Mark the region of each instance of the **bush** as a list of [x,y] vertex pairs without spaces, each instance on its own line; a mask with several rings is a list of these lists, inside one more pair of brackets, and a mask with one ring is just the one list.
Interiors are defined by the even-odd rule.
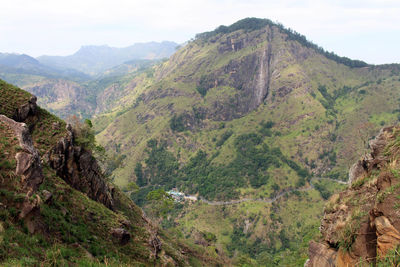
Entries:
[[70,123],[72,127],[74,135],[75,141],[77,144],[82,146],[90,150],[98,150],[99,152],[103,149],[101,148],[96,145],[95,136],[92,123],[89,119],[87,119],[83,122],[81,122],[79,118],[75,115],[73,115],[67,119],[68,123]]
[[184,119],[183,115],[181,114],[177,116],[178,115],[174,114],[170,121],[170,127],[172,131],[181,132],[185,130]]
[[224,132],[220,138],[216,143],[216,146],[222,146],[225,142],[225,141],[230,138],[233,133],[233,131],[231,130],[227,130],[229,131]]

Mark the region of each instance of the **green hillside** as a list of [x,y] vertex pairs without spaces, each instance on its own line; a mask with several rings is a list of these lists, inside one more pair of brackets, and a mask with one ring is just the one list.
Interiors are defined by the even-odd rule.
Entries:
[[165,232],[147,218],[140,209],[117,188],[107,182],[90,150],[94,139],[87,123],[79,128],[72,129],[63,121],[36,105],[36,99],[30,94],[0,80],[0,243],[0,265],[5,266],[163,266],[169,265],[182,266],[213,266],[224,263],[219,256],[202,247]]
[[[196,236],[198,232],[206,231],[217,235],[213,245],[236,259],[285,264],[299,264],[306,259],[307,242],[317,231],[324,200],[343,185],[336,181],[347,181],[347,171],[351,163],[362,154],[368,140],[384,125],[396,123],[399,115],[400,74],[398,65],[373,66],[329,53],[307,41],[305,37],[268,20],[246,19],[227,27],[222,26],[211,32],[201,34],[179,50],[166,62],[136,77],[110,112],[97,116],[94,121],[98,141],[112,154],[123,161],[113,172],[113,181],[124,189],[132,181],[143,187],[131,196],[138,203],[144,203],[146,193],[160,186],[167,190],[174,188],[212,201],[247,200],[239,204],[225,205],[209,205],[201,201],[191,205],[184,205],[170,220],[176,229],[188,236]],[[267,201],[282,193],[284,195],[272,203]]]

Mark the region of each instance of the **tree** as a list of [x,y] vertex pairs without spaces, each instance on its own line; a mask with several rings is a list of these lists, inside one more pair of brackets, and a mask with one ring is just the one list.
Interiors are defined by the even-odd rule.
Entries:
[[146,197],[147,202],[146,209],[148,211],[148,215],[149,215],[154,218],[152,219],[157,219],[160,221],[166,216],[168,212],[172,210],[174,205],[174,201],[170,195],[163,190],[165,189],[158,189],[148,193]]
[[129,182],[126,187],[126,190],[131,192],[136,193],[139,189],[138,185],[134,182]]
[[74,133],[74,138],[76,143],[88,149],[93,150],[101,150],[96,144],[95,140],[95,136],[92,123],[89,119],[87,119],[83,122],[75,115],[68,117],[67,122],[71,124],[73,133]]
[[139,162],[137,162],[134,170],[136,177],[136,183],[139,187],[143,187],[143,186],[147,185],[147,181],[144,176],[143,171],[142,164]]

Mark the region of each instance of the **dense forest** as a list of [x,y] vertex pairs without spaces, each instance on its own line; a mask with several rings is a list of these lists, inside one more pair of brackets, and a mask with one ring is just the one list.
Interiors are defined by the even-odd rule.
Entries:
[[[310,176],[309,172],[301,167],[294,161],[286,157],[278,147],[271,147],[264,142],[264,137],[277,133],[272,133],[271,128],[274,122],[263,122],[258,132],[239,135],[234,139],[235,157],[230,163],[224,164],[215,164],[211,161],[218,155],[218,151],[213,155],[208,155],[203,150],[199,150],[187,163],[181,166],[177,157],[172,152],[168,150],[167,142],[163,140],[158,140],[152,139],[148,141],[146,152],[147,156],[143,163],[138,163],[135,168],[136,182],[141,188],[137,193],[133,194],[133,199],[140,205],[144,203],[144,196],[153,189],[160,187],[169,190],[176,187],[188,194],[194,194],[199,193],[200,196],[210,200],[217,199],[221,200],[232,199],[239,197],[237,188],[249,187],[257,188],[268,183],[270,175],[269,168],[278,168],[282,165],[286,165],[294,171],[298,175],[299,179],[296,185],[298,187],[304,186],[306,181]],[[233,132],[229,130],[222,134],[219,140],[215,140],[216,146],[220,146],[229,138],[233,138]],[[279,187],[275,189],[275,193],[279,192]]]

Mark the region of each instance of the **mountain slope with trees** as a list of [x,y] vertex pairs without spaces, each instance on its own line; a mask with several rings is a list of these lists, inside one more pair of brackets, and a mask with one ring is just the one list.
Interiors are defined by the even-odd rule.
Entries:
[[[131,182],[137,182],[142,188],[131,196],[138,203],[145,205],[148,192],[161,188],[168,190],[172,188],[210,200],[269,199],[279,194],[290,192],[274,203],[251,201],[229,206],[212,206],[202,202],[182,207],[170,220],[169,225],[189,236],[198,236],[199,232],[210,232],[216,235],[215,243],[209,244],[237,259],[284,264],[306,261],[307,240],[317,233],[315,229],[321,216],[324,201],[343,185],[334,181],[347,181],[348,164],[360,156],[367,142],[384,125],[397,122],[400,112],[397,100],[400,96],[400,69],[398,65],[386,65],[376,66],[335,55],[308,41],[304,36],[268,20],[248,18],[229,26],[222,26],[211,32],[201,34],[176,52],[169,60],[136,77],[126,85],[124,92],[109,112],[97,116],[94,121],[97,138],[109,153],[119,157],[121,163],[113,172],[114,181],[124,189]],[[210,220],[221,227],[208,226]],[[304,190],[312,185],[312,190]]]

